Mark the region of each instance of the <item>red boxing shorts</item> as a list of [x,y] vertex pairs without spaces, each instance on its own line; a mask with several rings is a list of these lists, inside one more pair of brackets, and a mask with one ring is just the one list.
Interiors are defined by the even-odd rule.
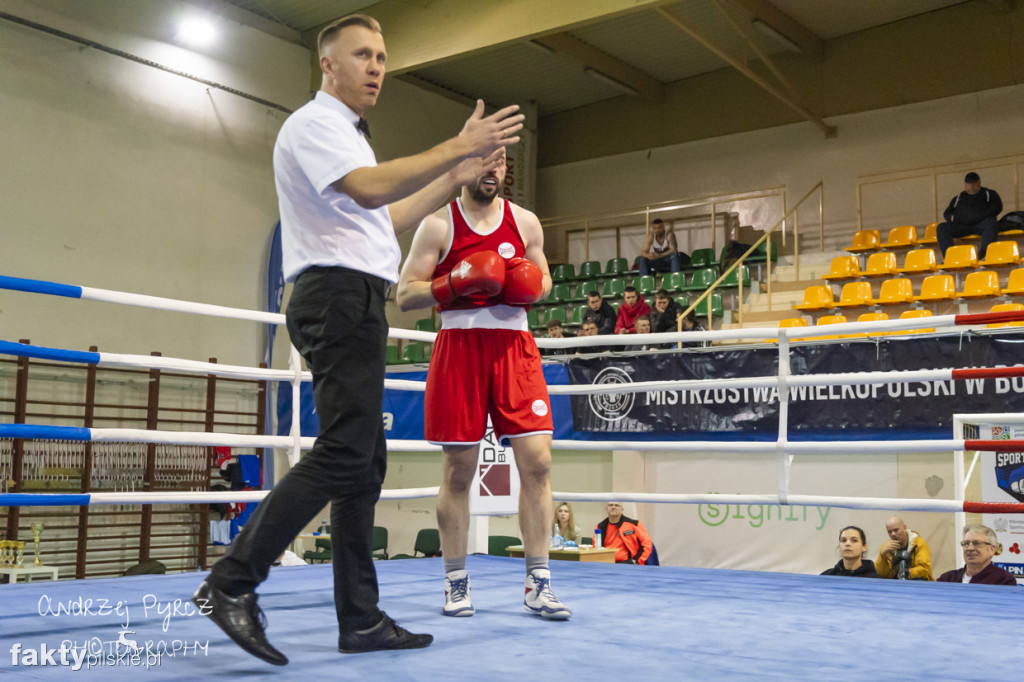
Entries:
[[533,337],[528,332],[502,329],[444,329],[438,333],[431,355],[426,382],[425,405],[425,438],[431,443],[443,445],[470,445],[480,442],[486,434],[487,418],[489,414],[497,438],[553,433],[553,425],[546,383],[543,376],[540,355]]

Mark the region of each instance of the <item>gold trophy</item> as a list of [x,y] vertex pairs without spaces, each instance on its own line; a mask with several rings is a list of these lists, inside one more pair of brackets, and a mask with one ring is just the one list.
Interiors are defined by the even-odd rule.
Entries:
[[44,524],[40,522],[31,523],[31,529],[33,533],[34,537],[35,558],[34,563],[35,566],[41,566],[42,564],[39,554],[40,535],[44,528]]

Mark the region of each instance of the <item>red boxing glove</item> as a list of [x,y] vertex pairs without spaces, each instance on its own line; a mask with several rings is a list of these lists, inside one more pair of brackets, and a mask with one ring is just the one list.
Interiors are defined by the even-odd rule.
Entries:
[[531,261],[524,258],[515,257],[508,260],[506,264],[506,274],[504,290],[504,302],[511,305],[526,305],[539,301],[543,295],[543,275],[539,268]]
[[435,299],[442,305],[449,304],[459,297],[481,292],[489,297],[501,292],[506,280],[506,267],[502,258],[494,251],[482,251],[470,255],[455,265],[449,274],[436,278],[431,285],[431,291]]

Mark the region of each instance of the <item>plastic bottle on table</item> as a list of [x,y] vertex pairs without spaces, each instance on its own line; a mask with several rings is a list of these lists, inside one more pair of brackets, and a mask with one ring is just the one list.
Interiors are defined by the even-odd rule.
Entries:
[[593,545],[594,549],[598,549],[602,548],[602,535],[600,529],[595,529],[593,540]]

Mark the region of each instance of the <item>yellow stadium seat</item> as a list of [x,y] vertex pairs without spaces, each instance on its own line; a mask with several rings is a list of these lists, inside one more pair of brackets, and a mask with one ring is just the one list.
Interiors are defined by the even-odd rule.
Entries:
[[871,305],[873,301],[873,296],[870,282],[860,281],[847,283],[843,286],[840,299],[835,305],[838,307],[855,307]]
[[939,269],[943,270],[966,269],[974,269],[978,266],[977,251],[974,245],[956,245],[947,249],[943,263]]
[[922,283],[920,295],[914,297],[914,301],[931,301],[954,300],[958,298],[955,288],[954,280],[952,275],[944,274],[939,274],[926,277]]
[[[901,314],[900,319],[922,318],[934,316],[930,310],[908,310]],[[913,334],[934,332],[935,328],[926,328],[924,329],[909,330],[905,333],[913,333]]]
[[[996,312],[1017,311],[1024,310],[1024,304],[1018,303],[1003,303],[994,305],[990,308],[990,312]],[[1024,321],[1010,321],[1012,322],[992,323],[986,325],[990,328],[996,328],[1014,326],[1024,326]]]
[[985,258],[977,264],[980,266],[994,266],[1017,265],[1021,264],[1021,259],[1017,241],[1007,241],[997,241],[990,244],[987,249]]
[[[864,322],[885,321],[889,319],[888,314],[883,312],[873,312],[871,313],[865,313],[858,316],[857,322]],[[886,335],[892,332],[878,331],[873,331],[875,332],[864,333],[856,335],[865,337],[872,336]]]
[[860,253],[877,250],[881,244],[880,232],[877,230],[862,230],[855,233],[851,246],[845,248],[845,250],[852,253]]
[[907,278],[894,278],[883,281],[880,288],[879,297],[873,301],[874,304],[887,305],[899,304],[911,302],[914,298],[911,280]]
[[995,271],[976,271],[968,274],[964,281],[964,290],[958,295],[963,298],[983,298],[993,296],[999,296],[1001,292],[998,275]]
[[918,243],[916,227],[912,225],[895,227],[889,230],[887,241],[879,246],[882,248],[892,248],[916,245]]
[[835,307],[834,295],[831,288],[826,285],[816,285],[805,288],[804,294],[803,303],[793,307],[798,310],[806,310],[810,311],[817,310],[830,309]]
[[889,252],[879,252],[869,255],[863,275],[868,277],[887,276],[898,273],[895,253]]
[[[826,315],[817,319],[817,326],[829,325],[846,323],[848,320],[845,315]],[[848,338],[852,335],[831,335],[827,336],[820,336],[815,338],[822,340],[829,339],[835,339]]]
[[1024,268],[1017,268],[1010,272],[1008,279],[1007,287],[1003,289],[1002,293],[1005,295],[1024,295]]
[[852,279],[861,276],[859,265],[857,256],[840,256],[832,259],[829,273],[822,275],[822,279],[831,280]]
[[926,225],[924,237],[917,241],[919,245],[937,244],[937,227],[939,223],[935,222]]
[[[792,328],[805,327],[809,326],[807,320],[801,317],[795,318],[786,318],[779,321],[778,328]],[[766,342],[771,343],[777,343],[778,339],[766,339]],[[804,340],[790,337],[790,340],[795,341]]]
[[935,253],[933,249],[928,248],[926,249],[918,249],[908,252],[905,258],[903,267],[897,269],[897,272],[902,273],[932,272],[936,270],[937,266]]

